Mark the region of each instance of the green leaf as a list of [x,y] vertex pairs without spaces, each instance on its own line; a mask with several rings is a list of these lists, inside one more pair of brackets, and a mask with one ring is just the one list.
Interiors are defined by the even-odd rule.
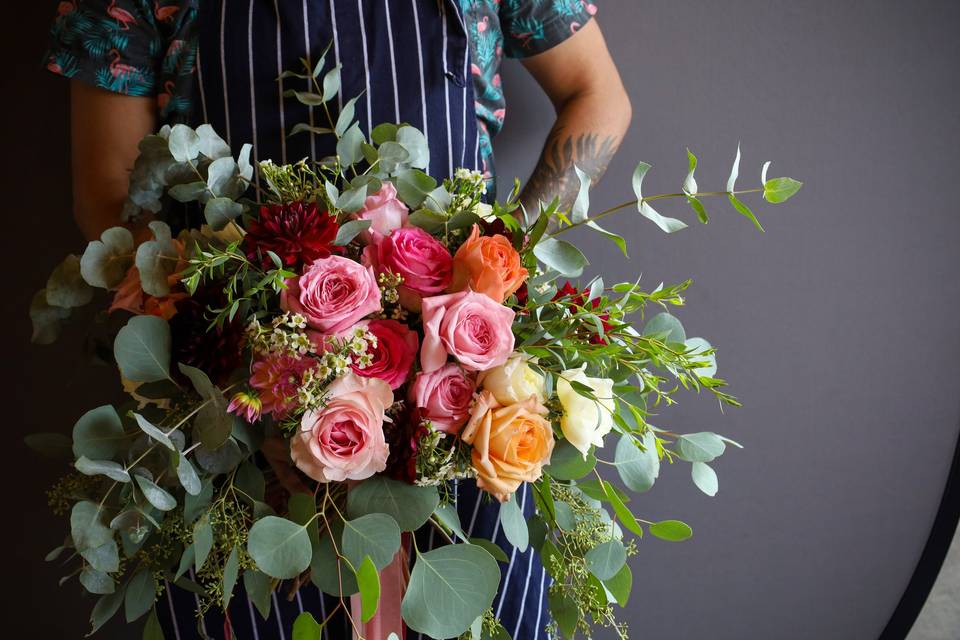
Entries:
[[552,619],[556,622],[561,633],[566,639],[573,639],[579,620],[579,612],[577,605],[572,598],[561,590],[555,591],[551,590],[548,596],[548,602]]
[[679,320],[674,316],[665,312],[658,314],[649,320],[644,327],[642,333],[645,336],[661,336],[664,341],[681,343],[685,341],[686,337],[684,329]]
[[432,192],[437,186],[436,180],[419,170],[411,168],[400,170],[394,178],[394,182],[400,199],[412,209],[416,209],[422,205],[428,194]]
[[716,472],[710,466],[703,462],[692,462],[691,473],[693,482],[702,492],[711,497],[715,496],[718,491],[718,480]]
[[560,440],[556,444],[552,453],[550,463],[544,470],[546,474],[555,479],[563,481],[576,480],[585,476],[595,468],[597,461],[592,450],[585,459],[582,453],[566,440]]
[[336,64],[332,69],[325,74],[322,83],[323,92],[322,97],[322,102],[327,102],[337,95],[340,89],[340,82],[341,64]]
[[642,182],[651,165],[644,162],[640,162],[634,171],[632,179],[633,189],[638,201],[638,210],[640,214],[652,221],[666,233],[672,233],[687,227],[686,223],[680,220],[663,216],[654,210],[650,205],[643,201],[642,188]]
[[64,260],[53,272],[46,282],[46,300],[51,305],[66,309],[84,306],[92,300],[94,291],[92,287],[84,280],[81,274],[80,258],[75,255],[68,255]]
[[174,581],[180,579],[195,563],[195,548],[193,544],[191,544],[185,547],[180,559],[176,573],[174,575]]
[[356,572],[357,580],[360,591],[361,601],[361,618],[364,623],[368,622],[373,618],[377,611],[379,603],[381,589],[380,584],[378,570],[369,556],[365,556],[359,566]]
[[198,518],[211,502],[213,491],[212,481],[208,480],[202,483],[201,490],[199,494],[195,496],[187,494],[184,499],[184,523],[189,526]]
[[567,277],[577,277],[581,275],[585,266],[589,264],[586,258],[578,248],[569,242],[547,236],[534,246],[533,253],[543,264]]
[[535,514],[526,520],[529,536],[530,546],[537,551],[542,546],[548,531],[546,521],[539,515]]
[[429,152],[429,146],[426,138],[420,130],[412,126],[406,125],[398,127],[396,135],[396,142],[404,147],[407,151],[409,155],[408,163],[413,167],[426,170],[428,166],[430,157]]
[[408,220],[410,225],[418,227],[432,234],[434,234],[441,230],[448,219],[446,215],[432,210],[423,208],[413,212],[409,216]]
[[404,146],[397,142],[388,142],[382,144],[379,149],[380,164],[383,170],[390,174],[394,173],[399,169],[408,166],[410,154]]
[[72,435],[73,440],[72,449],[76,457],[84,456],[93,459],[111,459],[118,453],[125,439],[124,432],[120,418],[115,409],[108,404],[86,412],[74,425]]
[[697,157],[687,148],[688,168],[688,173],[683,184],[683,191],[688,194],[697,193],[698,187],[694,175],[697,165]]
[[234,439],[230,438],[216,449],[209,449],[201,445],[194,453],[196,462],[202,469],[211,474],[216,475],[229,473],[235,469],[245,456]]
[[177,465],[177,474],[180,482],[187,494],[195,496],[201,494],[202,486],[199,476],[193,466],[185,456],[179,455]]
[[90,548],[79,551],[80,555],[87,561],[92,568],[107,573],[113,573],[118,571],[120,562],[118,546],[114,540],[110,540],[102,545],[92,548]]
[[169,324],[163,319],[149,314],[132,317],[118,333],[114,343],[114,355],[123,377],[136,382],[153,382],[169,378],[171,339]]
[[296,617],[293,627],[293,640],[320,640],[322,633],[322,627],[309,612],[304,611]]
[[497,563],[488,552],[474,545],[455,544],[445,546],[422,554],[418,554],[402,604],[402,617],[410,628],[431,637],[440,639],[456,637],[466,631],[474,620],[491,606],[499,585],[500,573]]
[[776,204],[781,203],[786,201],[798,192],[802,186],[802,182],[793,179],[788,177],[769,179],[764,182],[764,189],[763,196],[766,201]]
[[357,211],[363,207],[366,198],[367,190],[364,185],[359,187],[350,189],[343,192],[336,201],[336,207],[345,212],[352,213]]
[[742,202],[733,194],[729,194],[728,197],[733,207],[740,213],[749,219],[759,231],[763,232],[764,230],[754,213]]
[[329,524],[329,528],[322,535],[318,544],[314,546],[311,564],[311,581],[323,592],[338,597],[345,597],[359,592],[354,572],[348,567],[345,561],[339,561],[334,545],[338,549],[342,548],[343,523],[338,519],[334,518]]
[[120,226],[107,229],[101,235],[100,239],[89,242],[80,262],[80,273],[84,280],[92,286],[105,289],[110,289],[117,286],[124,278],[132,265],[135,248],[133,235],[129,229]]
[[209,200],[206,204],[204,210],[204,216],[206,221],[214,231],[222,230],[231,221],[238,217],[243,213],[244,209],[243,205],[227,197],[216,197]]
[[214,541],[213,529],[209,521],[209,517],[205,515],[204,517],[197,521],[193,528],[193,542],[196,571],[200,571],[204,565],[213,547]]
[[170,511],[176,507],[177,503],[174,497],[151,480],[141,475],[135,475],[136,482],[139,487],[150,504],[161,511]]
[[131,479],[129,474],[124,466],[112,461],[98,460],[90,460],[82,455],[74,464],[75,468],[84,475],[92,476],[103,475],[119,482],[128,483]]
[[84,588],[91,594],[102,595],[114,593],[116,586],[112,578],[104,572],[96,569],[90,566],[86,566],[81,572],[79,579]]
[[724,453],[725,449],[725,443],[717,434],[709,432],[700,432],[679,436],[676,441],[676,451],[681,458],[690,462],[710,462]]
[[352,488],[347,497],[347,510],[350,518],[358,518],[368,514],[383,513],[393,518],[403,531],[414,531],[424,524],[439,504],[439,494],[436,487],[424,487],[412,485],[383,476],[378,475],[364,481]]
[[591,549],[586,553],[585,558],[588,571],[601,580],[607,580],[612,578],[622,569],[626,561],[626,553],[624,545],[618,540],[610,540]]
[[62,324],[71,314],[70,310],[50,305],[47,301],[46,290],[42,289],[32,296],[29,313],[33,329],[31,339],[34,344],[52,344],[59,336]]
[[200,140],[199,152],[208,158],[213,159],[217,159],[230,156],[231,150],[229,146],[214,129],[210,124],[204,124],[197,127],[196,132]]
[[340,226],[335,240],[333,245],[340,246],[346,246],[359,234],[370,227],[372,223],[370,220],[351,220]]
[[286,519],[274,516],[268,516],[257,521],[250,530],[248,541],[248,551],[260,570],[273,578],[288,579],[296,577],[311,564],[312,550],[310,540],[305,527]]
[[345,133],[350,127],[353,122],[355,111],[355,104],[358,98],[354,97],[347,101],[343,106],[337,118],[334,130],[336,136],[340,137],[345,135]]
[[709,221],[709,216],[704,206],[697,197],[687,195],[686,199],[689,205],[693,208],[697,215],[700,222],[706,225]]
[[395,520],[386,514],[378,513],[371,513],[352,520],[348,520],[344,522],[341,553],[349,560],[353,567],[357,568],[365,557],[369,557],[378,569],[383,569],[392,561],[400,547],[400,529]]
[[133,415],[136,422],[140,429],[154,440],[161,444],[172,451],[176,451],[177,449],[173,442],[166,434],[166,433],[151,423],[141,415],[134,413]]
[[78,551],[97,548],[113,540],[113,531],[102,522],[102,513],[98,504],[88,501],[79,501],[72,507],[70,520],[72,541]]
[[358,123],[353,123],[344,133],[342,137],[338,140],[336,148],[337,154],[343,166],[347,167],[351,166],[363,158],[362,154],[361,145],[365,140]]
[[165,640],[165,637],[157,615],[155,606],[151,611],[146,622],[143,633],[142,640]]
[[616,600],[620,607],[626,607],[629,600],[629,596],[632,589],[632,572],[628,564],[624,564],[617,574],[611,578],[603,581],[604,586]]
[[124,603],[125,607],[125,616],[128,623],[137,620],[149,611],[156,600],[156,584],[151,569],[141,569],[130,581],[127,587]]
[[232,199],[240,197],[245,189],[245,185],[239,178],[240,173],[238,163],[231,157],[224,157],[216,160],[209,165],[207,183],[210,192],[216,197],[224,197]]
[[486,551],[496,560],[504,563],[509,562],[509,558],[500,546],[486,539],[477,537],[469,539],[470,544],[480,547]]
[[297,101],[304,105],[312,107],[316,106],[320,106],[324,104],[323,96],[321,95],[310,92],[302,92],[293,90],[289,90],[284,93],[286,95],[294,97]]
[[674,542],[679,542],[689,539],[692,535],[692,529],[686,524],[680,521],[674,520],[667,520],[652,524],[649,528],[651,534],[663,540]]
[[739,168],[741,157],[740,143],[738,143],[736,154],[726,185],[726,192],[733,192],[735,189],[735,184],[739,174]]
[[702,377],[713,377],[717,371],[717,365],[715,353],[704,354],[713,349],[709,342],[702,338],[698,337],[693,337],[684,341],[690,355],[695,356],[697,360],[701,360],[707,363],[705,366],[694,369],[695,373]]
[[589,191],[592,184],[592,178],[575,165],[574,168],[579,181],[579,187],[577,196],[570,210],[570,219],[572,223],[576,224],[584,222],[588,218],[589,204]]
[[382,123],[379,125],[375,126],[371,134],[371,139],[373,143],[380,145],[388,141],[396,141],[397,132],[399,127],[395,124],[391,123]]
[[191,128],[182,124],[178,124],[172,127],[168,140],[169,150],[174,159],[178,162],[185,163],[194,160],[200,152],[201,144],[201,140],[197,133]]
[[176,271],[179,258],[179,253],[172,240],[171,231],[168,225],[160,221],[153,221],[148,224],[155,238],[142,243],[138,248],[136,253],[135,264],[139,273],[141,286],[144,292],[150,295],[160,297],[167,296],[170,292],[169,277]]
[[248,597],[257,609],[263,619],[267,619],[270,613],[272,604],[271,600],[272,588],[272,581],[270,577],[259,571],[248,569],[243,572],[243,579],[244,587]]
[[228,403],[222,392],[212,383],[204,372],[196,368],[180,363],[179,368],[182,373],[188,377],[197,392],[204,401],[204,406],[200,408],[194,421],[194,426],[198,437],[209,454],[217,450],[227,442],[233,430],[234,418],[227,410]]
[[239,570],[239,560],[238,547],[235,546],[231,551],[224,568],[223,576],[222,605],[224,610],[227,610],[237,582]]
[[306,123],[296,123],[288,135],[289,138],[301,133],[309,133],[317,135],[324,135],[333,133],[332,129],[325,127],[320,127],[312,126]]
[[93,634],[97,631],[113,617],[124,603],[125,587],[121,587],[110,594],[102,596],[97,602],[92,610],[90,620],[92,628],[88,636]]
[[290,496],[288,503],[288,518],[292,521],[296,523],[307,527],[307,532],[312,544],[316,544],[319,539],[319,528],[317,520],[314,516],[317,514],[316,503],[316,497],[311,494],[303,493],[295,493]]
[[643,530],[630,510],[620,498],[618,494],[610,483],[603,481],[602,485],[607,498],[613,508],[618,520],[631,532],[641,537],[643,536]]
[[656,438],[654,434],[648,431],[643,437],[643,452],[636,444],[633,437],[623,435],[618,442],[615,453],[615,463],[618,474],[626,487],[635,492],[642,493],[650,490],[658,477],[660,469],[660,461],[656,446]]
[[462,529],[461,523],[455,506],[449,502],[438,506],[435,512],[435,514],[442,524],[451,531],[463,541],[467,541],[467,536]]
[[529,544],[529,534],[526,521],[515,496],[511,495],[507,501],[501,503],[500,508],[499,515],[502,531],[509,542],[521,552],[525,552]]

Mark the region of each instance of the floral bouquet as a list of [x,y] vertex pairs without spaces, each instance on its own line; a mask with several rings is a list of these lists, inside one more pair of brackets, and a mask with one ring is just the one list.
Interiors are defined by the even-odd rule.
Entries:
[[[126,318],[106,353],[116,362],[128,401],[94,408],[77,420],[71,436],[39,433],[27,439],[36,449],[72,452],[74,470],[48,492],[53,509],[70,517],[67,540],[47,558],[64,560],[87,592],[99,596],[90,619],[95,632],[123,606],[128,623],[146,618],[145,638],[162,638],[154,602],[170,583],[198,593],[198,616],[212,606],[226,607],[240,579],[262,613],[280,580],[309,581],[340,600],[358,637],[381,608],[402,613],[379,628],[402,636],[402,624],[433,638],[510,638],[491,612],[506,554],[493,542],[465,535],[452,500],[456,482],[472,482],[500,503],[500,526],[511,545],[538,550],[549,575],[550,632],[569,638],[600,623],[626,636],[613,611],[626,605],[632,580],[627,561],[644,531],[671,542],[690,538],[691,528],[676,519],[651,523],[632,514],[627,493],[650,490],[663,462],[689,461],[693,482],[711,496],[719,487],[710,463],[735,442],[710,432],[679,435],[649,422],[679,388],[710,391],[723,403],[737,405],[717,376],[714,349],[703,338],[689,337],[668,308],[682,305],[690,282],[644,290],[638,282],[608,284],[598,276],[576,286],[588,260],[562,234],[588,226],[627,251],[624,239],[600,227],[597,220],[631,206],[669,233],[686,225],[653,210],[652,200],[683,197],[706,223],[703,195],[723,195],[759,228],[759,221],[737,195],[759,191],[769,203],[783,202],[801,187],[794,179],[762,177],[762,187],[736,192],[739,149],[725,192],[699,193],[693,153],[681,193],[643,197],[640,187],[649,164],[637,166],[632,202],[589,216],[587,175],[573,208],[562,212],[555,200],[534,213],[519,208],[516,187],[504,203],[485,204],[485,184],[479,173],[463,170],[440,183],[425,173],[429,151],[423,133],[405,124],[380,124],[367,139],[353,120],[352,100],[326,128],[296,127],[337,136],[336,155],[315,163],[251,165],[249,144],[237,159],[211,127],[174,126],[142,140],[125,211],[127,220],[149,222],[150,237],[138,239],[127,227],[114,227],[57,267],[31,305],[35,342],[52,343],[72,309],[91,303],[98,288],[112,293],[109,318]],[[411,531],[433,526],[449,544],[433,550],[408,549]],[[333,75],[295,98],[312,105],[325,104],[337,91]],[[412,572],[398,591],[381,578],[409,552]],[[307,612],[295,621],[295,638],[319,638],[322,625]],[[513,496],[525,482],[531,485],[537,512],[527,519]],[[260,452],[275,460],[289,455],[284,492]],[[184,202],[202,221],[173,223]]]

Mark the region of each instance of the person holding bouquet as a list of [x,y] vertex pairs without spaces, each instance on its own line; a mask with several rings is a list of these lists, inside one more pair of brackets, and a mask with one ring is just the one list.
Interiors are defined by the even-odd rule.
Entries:
[[[335,154],[335,137],[324,134],[322,109],[287,99],[289,91],[309,91],[309,80],[283,74],[304,59],[321,74],[341,63],[341,85],[333,102],[341,109],[352,107],[365,135],[379,122],[407,122],[423,131],[429,144],[429,174],[441,180],[462,169],[480,172],[491,185],[494,178],[492,139],[501,128],[506,110],[498,66],[504,56],[520,58],[552,101],[558,114],[538,162],[520,197],[528,210],[559,196],[562,206],[570,206],[580,186],[574,164],[596,181],[602,176],[630,121],[630,105],[594,15],[597,7],[583,0],[223,0],[67,0],[59,3],[45,64],[50,71],[71,79],[71,97],[74,209],[77,224],[89,240],[120,221],[138,141],[165,123],[211,124],[236,151],[245,142],[254,143],[252,160],[271,158],[284,162]],[[194,624],[195,596],[179,589],[167,589],[168,609],[161,614],[168,638],[289,638],[294,617],[304,609],[327,618],[339,603],[307,583],[294,590],[275,591],[270,618],[262,620],[245,597],[235,597],[225,617],[211,611]],[[544,639],[546,585],[549,579],[531,548],[522,554],[503,541],[509,556],[493,611],[515,640]],[[424,367],[412,386],[416,404],[440,425],[472,433],[476,425],[465,426],[475,381],[440,360],[436,368]],[[498,539],[498,508],[470,481],[461,481],[455,489],[458,512],[468,535]],[[380,224],[390,229],[405,212],[392,185],[386,182],[378,194],[368,197],[363,210],[374,234]],[[285,486],[295,492],[300,481],[282,440],[269,440],[263,452]],[[391,336],[388,321],[372,321],[369,330],[401,357],[404,341]],[[338,614],[324,626],[324,638],[348,638],[351,626]],[[524,377],[503,374],[503,383],[485,385],[507,395],[523,391]],[[291,208],[275,214],[297,219],[260,220],[261,224],[294,225],[311,213]],[[479,254],[471,259],[469,245],[455,277],[468,277],[471,267],[483,268]],[[534,509],[528,486],[515,496],[527,513]],[[443,543],[430,531],[422,533],[422,549]],[[308,122],[312,126],[290,137],[292,123]],[[530,406],[523,419],[538,420],[537,406]],[[425,322],[439,311],[423,308]],[[450,300],[448,310],[470,301]],[[423,286],[429,286],[430,270],[425,271]]]

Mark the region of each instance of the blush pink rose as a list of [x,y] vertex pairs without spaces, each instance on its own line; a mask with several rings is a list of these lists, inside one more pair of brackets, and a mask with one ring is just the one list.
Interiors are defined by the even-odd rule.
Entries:
[[422,305],[422,318],[424,330],[424,339],[421,354],[421,368],[427,373],[441,368],[446,362],[448,354],[452,356],[468,371],[483,371],[504,364],[513,350],[514,342],[512,326],[515,316],[513,311],[485,295],[468,290],[447,295],[424,298]]
[[378,233],[382,235],[388,235],[391,231],[407,226],[409,210],[398,198],[395,186],[389,182],[384,182],[378,192],[366,198],[363,207],[355,215],[357,219],[372,221],[369,231]]
[[305,413],[298,431],[291,440],[291,458],[296,467],[316,481],[323,482],[366,479],[385,469],[388,453],[383,430],[386,409],[393,403],[393,394],[388,384],[377,378],[364,378],[349,373],[330,384],[327,404],[323,408]]
[[440,294],[449,286],[452,278],[453,260],[447,248],[430,234],[422,229],[415,227],[395,229],[390,235],[371,234],[371,242],[363,251],[363,264],[372,266],[376,272],[381,273],[388,271],[403,277],[403,283],[398,289],[401,304],[408,309],[419,311],[422,298]]
[[457,434],[470,415],[470,409],[476,385],[472,377],[456,364],[449,363],[435,371],[418,373],[410,389],[410,401],[418,408],[423,419],[430,420],[435,428],[446,433]]
[[394,391],[405,383],[411,371],[419,346],[419,339],[417,333],[404,324],[393,320],[372,320],[359,323],[356,327],[366,327],[377,339],[377,346],[372,349],[372,362],[363,368],[356,364],[352,365],[353,372],[363,377],[374,377],[386,381]]
[[381,310],[381,294],[373,270],[345,257],[333,256],[318,260],[307,266],[301,276],[287,281],[288,287],[281,294],[281,309],[304,315],[311,328],[326,334],[337,333],[350,327],[366,316]]

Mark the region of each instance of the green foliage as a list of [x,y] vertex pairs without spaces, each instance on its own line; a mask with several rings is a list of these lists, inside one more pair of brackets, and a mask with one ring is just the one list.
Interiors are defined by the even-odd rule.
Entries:
[[154,316],[145,315],[131,317],[127,324],[119,331],[114,343],[114,356],[124,378],[137,382],[154,382],[170,378],[170,360],[171,338],[169,326],[164,319]]
[[667,520],[651,524],[649,528],[651,534],[660,539],[673,542],[680,542],[689,539],[692,535],[692,529],[686,524],[680,521],[674,520]]
[[379,603],[381,589],[378,570],[369,556],[364,556],[357,569],[356,573],[358,586],[360,591],[361,601],[361,616],[362,622],[366,623],[373,618],[377,611]]
[[[418,553],[407,590],[402,601],[402,617],[411,629],[437,639],[454,638],[465,632],[471,625],[493,602],[500,581],[500,572],[496,562],[488,552],[476,546],[467,544],[452,544],[424,553]],[[443,617],[436,616],[442,610]]]
[[111,459],[120,451],[124,443],[125,437],[124,430],[119,416],[114,408],[108,404],[84,413],[74,426],[72,437],[73,442],[72,449],[76,457],[87,457],[93,459]]
[[358,567],[365,558],[371,559],[377,569],[384,569],[393,559],[400,547],[400,529],[396,522],[389,515],[378,513],[371,513],[352,520],[344,521],[341,552],[350,562],[353,567]]
[[424,524],[439,504],[439,494],[436,487],[424,487],[411,485],[382,475],[378,475],[365,480],[350,490],[347,500],[347,512],[352,519],[371,514],[384,514],[392,518],[403,531],[414,531]]
[[248,551],[260,570],[272,577],[282,579],[294,578],[304,571],[311,564],[312,552],[310,538],[304,526],[276,516],[268,516],[257,521],[249,531]]

